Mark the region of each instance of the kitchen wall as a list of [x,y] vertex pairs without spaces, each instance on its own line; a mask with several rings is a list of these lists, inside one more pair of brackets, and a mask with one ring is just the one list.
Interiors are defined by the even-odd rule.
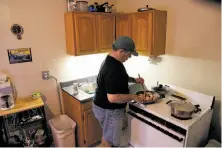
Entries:
[[129,74],[136,77],[138,73],[145,78],[147,87],[154,86],[158,80],[161,83],[165,83],[177,85],[185,88],[194,90],[211,95],[216,97],[213,118],[213,125],[216,129],[213,135],[216,139],[220,140],[221,130],[221,49],[220,45],[221,37],[221,11],[220,6],[213,3],[209,3],[206,1],[197,1],[175,0],[166,1],[162,0],[140,0],[136,1],[132,0],[118,0],[117,9],[118,12],[136,12],[138,8],[144,7],[147,5],[154,8],[167,11],[167,32],[166,55],[162,56],[154,61],[150,62],[147,57],[133,57],[125,63],[125,65]]

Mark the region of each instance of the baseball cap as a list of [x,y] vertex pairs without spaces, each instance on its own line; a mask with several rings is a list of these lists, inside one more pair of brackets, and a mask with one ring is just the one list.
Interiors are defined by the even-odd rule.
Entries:
[[125,36],[121,36],[117,39],[116,40],[113,45],[113,49],[124,49],[126,51],[131,53],[132,55],[137,56],[138,56],[138,54],[135,49],[135,44],[133,40],[129,37]]

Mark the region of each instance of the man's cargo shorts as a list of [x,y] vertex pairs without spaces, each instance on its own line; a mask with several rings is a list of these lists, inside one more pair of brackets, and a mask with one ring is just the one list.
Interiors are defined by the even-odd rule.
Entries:
[[109,109],[104,109],[98,106],[93,103],[93,111],[95,116],[99,122],[103,130],[103,138],[107,141],[113,146],[118,146],[120,145],[122,130],[124,117],[125,115],[125,108],[119,109],[113,109],[115,110]]

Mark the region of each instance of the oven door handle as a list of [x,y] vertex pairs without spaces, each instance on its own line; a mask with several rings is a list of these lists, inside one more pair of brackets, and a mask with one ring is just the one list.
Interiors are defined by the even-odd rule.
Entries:
[[132,111],[128,111],[127,113],[132,116],[136,118],[142,122],[148,125],[151,125],[146,122],[149,122],[144,119],[140,117],[133,112]]
[[182,142],[184,139],[177,136],[169,132],[154,124],[140,117],[131,111],[128,111],[127,113],[132,116],[144,123],[150,126],[163,133],[180,142]]

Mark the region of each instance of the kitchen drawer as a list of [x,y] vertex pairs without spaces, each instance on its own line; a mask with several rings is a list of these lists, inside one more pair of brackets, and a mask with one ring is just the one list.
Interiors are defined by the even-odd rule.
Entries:
[[86,110],[92,108],[92,100],[89,101],[82,104],[82,110]]

